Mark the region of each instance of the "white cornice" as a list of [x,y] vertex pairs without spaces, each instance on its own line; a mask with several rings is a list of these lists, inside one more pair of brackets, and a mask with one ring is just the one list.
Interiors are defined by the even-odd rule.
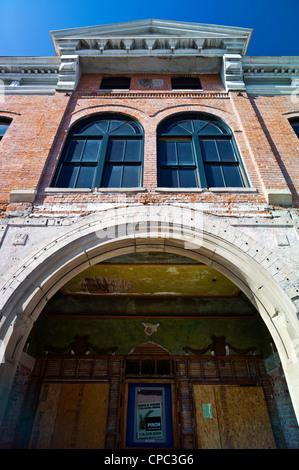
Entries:
[[80,54],[92,51],[107,55],[132,54],[144,55],[146,50],[152,54],[164,54],[183,53],[196,54],[214,50],[246,54],[252,31],[251,29],[223,26],[150,19],[138,21],[60,30],[50,32],[56,54],[60,55],[74,53]]
[[252,29],[151,19],[137,21],[52,31],[51,35],[57,56],[51,57],[0,57],[0,91],[9,94],[49,94],[59,90],[74,91],[82,73],[109,73],[113,74],[124,73],[152,73],[221,74],[222,79],[226,92],[233,90],[245,90],[249,93],[279,95],[299,94],[299,56],[245,56],[252,33]]
[[0,79],[1,91],[5,94],[51,94],[55,93],[57,83],[59,74],[60,58],[54,57],[0,57]]
[[251,94],[268,95],[290,95],[299,93],[299,56],[251,56],[242,58],[243,74],[244,82],[246,87],[246,91]]

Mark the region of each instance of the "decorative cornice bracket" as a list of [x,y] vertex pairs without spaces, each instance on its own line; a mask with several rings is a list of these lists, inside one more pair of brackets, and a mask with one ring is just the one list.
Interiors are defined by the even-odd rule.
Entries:
[[221,75],[224,87],[225,87],[226,91],[235,90],[246,90],[245,84],[243,80],[242,56],[238,54],[223,54],[222,66]]
[[59,76],[57,85],[56,90],[63,90],[74,91],[78,83],[80,76],[80,70],[79,59],[78,55],[64,55],[61,57],[61,61],[59,69]]

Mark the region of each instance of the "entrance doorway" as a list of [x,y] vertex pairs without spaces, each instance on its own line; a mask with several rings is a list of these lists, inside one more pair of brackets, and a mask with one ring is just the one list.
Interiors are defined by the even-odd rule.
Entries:
[[[36,363],[32,378],[34,393],[29,393],[33,412],[30,446],[34,448],[96,448],[117,449],[138,447],[192,449],[201,448],[237,448],[245,444],[267,448],[275,446],[271,425],[265,431],[260,422],[277,423],[276,411],[271,396],[269,380],[265,368],[265,359],[270,353],[271,339],[256,310],[237,286],[216,270],[199,262],[173,254],[146,252],[122,256],[92,266],[69,281],[50,299],[32,331],[28,352],[35,357]],[[236,410],[235,401],[241,406],[239,414],[247,409],[252,397],[254,406],[259,403],[250,431],[246,414],[238,420],[232,410]],[[263,441],[252,439],[262,433],[272,435]],[[65,425],[71,437],[59,439]],[[91,423],[95,433],[94,437],[88,428]],[[209,429],[204,440],[202,433],[205,428]],[[242,434],[242,438],[236,439],[238,432]],[[261,395],[255,396],[259,387]]]
[[32,428],[29,441],[29,448],[58,448],[62,449],[93,448],[120,449],[139,448],[210,449],[267,449],[276,448],[273,430],[278,419],[276,409],[271,398],[271,389],[262,358],[258,356],[197,356],[178,356],[164,355],[150,356],[150,346],[146,356],[139,355],[100,357],[43,356],[38,358],[32,378],[31,397],[38,397],[36,404],[30,403],[34,411]]

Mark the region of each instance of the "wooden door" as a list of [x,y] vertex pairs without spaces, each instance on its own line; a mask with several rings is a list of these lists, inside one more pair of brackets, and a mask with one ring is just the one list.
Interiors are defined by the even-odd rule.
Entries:
[[198,448],[205,449],[272,449],[276,447],[265,400],[262,387],[215,386],[203,385],[193,385],[196,416],[197,440]]
[[109,384],[105,383],[44,383],[41,389],[39,402],[31,435],[30,448],[41,449],[103,449],[105,445],[105,437],[107,421],[108,402],[109,392]]

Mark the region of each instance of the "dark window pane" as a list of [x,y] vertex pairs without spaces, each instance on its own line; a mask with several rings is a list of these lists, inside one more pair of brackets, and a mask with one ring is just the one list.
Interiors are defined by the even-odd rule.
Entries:
[[179,126],[181,127],[181,132],[185,132],[186,131],[190,133],[194,132],[193,131],[193,124],[191,120],[184,120],[179,122]]
[[199,133],[208,125],[208,121],[204,120],[193,120],[194,131],[197,133]]
[[140,161],[141,159],[141,141],[139,140],[127,140],[126,142],[125,157],[125,161]]
[[99,152],[101,144],[101,140],[89,140],[91,141],[87,141],[84,150],[82,157],[82,162],[94,162],[98,161]]
[[141,374],[154,374],[155,372],[155,362],[150,360],[143,360],[141,364]]
[[176,78],[172,78],[171,83],[172,81],[172,89],[175,90],[179,90],[198,89],[202,89],[201,84],[199,79],[195,77],[174,77]]
[[63,165],[57,182],[56,186],[60,188],[71,188],[75,187],[75,185],[78,173],[79,167],[71,165]]
[[122,187],[139,187],[139,185],[140,165],[129,165],[123,167],[123,174]]
[[[193,131],[187,129],[188,125],[186,123],[184,126],[180,125],[181,123],[176,121],[174,122],[172,122],[166,125],[162,132],[163,133],[172,135],[177,134],[189,134]],[[189,122],[189,127],[191,130],[191,125]]]
[[130,87],[130,78],[128,77],[104,77],[102,80],[100,88],[103,89],[129,89]]
[[73,162],[77,162],[81,161],[82,152],[85,145],[85,140],[71,140],[68,147],[66,155],[64,160],[66,161]]
[[239,167],[235,165],[229,165],[227,166],[223,166],[223,171],[226,184],[227,187],[242,187],[244,186]]
[[140,130],[138,126],[136,124],[132,122],[112,121],[111,120],[109,132],[114,135],[131,135],[140,134]]
[[213,140],[201,140],[201,146],[203,154],[203,160],[209,162],[215,162],[219,161],[219,157],[215,141]]
[[0,139],[2,138],[6,131],[9,126],[9,124],[7,123],[0,122]]
[[230,134],[230,133],[227,129],[222,123],[218,122],[219,123],[215,123],[215,125],[218,129],[220,133],[225,134]]
[[160,162],[165,165],[169,164],[175,165],[177,164],[176,145],[175,141],[161,141],[160,144]]
[[118,134],[119,132],[119,128],[121,128],[124,124],[125,123],[121,120],[111,120],[109,123],[109,133],[113,133]]
[[232,144],[233,143],[229,140],[217,140],[217,145],[220,157],[220,160],[224,162],[231,162],[236,161]]
[[139,374],[139,361],[137,360],[127,360],[126,363],[126,374]]
[[114,187],[120,187],[121,185],[122,166],[120,165],[106,165],[104,171],[102,185],[102,187],[109,187],[113,188]]
[[125,144],[126,140],[115,139],[111,139],[110,138],[108,147],[106,160],[109,161],[115,161],[113,162],[119,161],[123,161],[124,157]]
[[95,167],[87,166],[81,166],[80,168],[78,177],[76,185],[77,188],[92,188],[93,186],[93,180],[95,171]]
[[135,122],[131,122],[130,125],[130,126],[134,131],[135,134],[140,135],[142,134],[142,132],[140,128]]
[[160,172],[160,179],[159,186],[164,187],[170,187],[168,188],[175,187],[179,187],[178,180],[177,170],[175,169],[161,169]]
[[93,136],[102,135],[106,133],[108,129],[108,127],[109,121],[105,120],[100,120],[102,121],[98,121],[87,124],[80,128],[78,130],[77,126],[72,133],[74,134],[87,135]]
[[169,360],[157,360],[157,374],[162,375],[169,375],[171,372],[171,364]]
[[223,134],[224,128],[222,128],[214,123],[209,122],[206,126],[203,126],[199,132],[200,135],[214,135]]
[[196,174],[196,170],[194,169],[180,169],[179,172],[180,187],[183,188],[187,188],[196,187],[198,186],[197,181]]
[[205,165],[205,170],[207,183],[208,187],[223,187],[225,186],[222,174],[221,165],[217,165],[211,164],[213,165]]
[[299,138],[299,123],[295,122],[297,123],[292,123],[292,126],[294,131]]
[[188,142],[177,142],[177,152],[179,164],[193,164],[194,160],[192,148],[192,142],[190,141]]

